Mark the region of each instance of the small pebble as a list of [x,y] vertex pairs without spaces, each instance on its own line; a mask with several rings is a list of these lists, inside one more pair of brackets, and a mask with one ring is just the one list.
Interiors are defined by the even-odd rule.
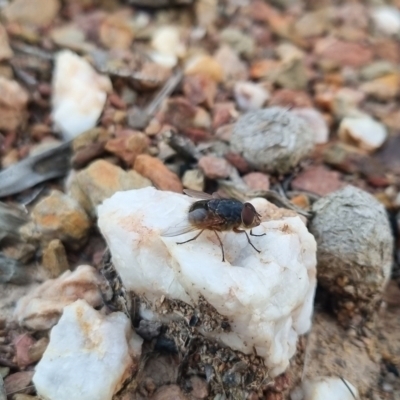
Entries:
[[142,154],[137,157],[134,165],[134,169],[140,174],[151,181],[154,185],[156,187],[162,190],[174,191],[175,192],[182,193],[183,187],[181,182],[179,178],[176,174],[172,172],[165,166],[163,162],[156,158],[148,155]]
[[65,249],[62,243],[59,239],[52,239],[45,250],[44,248],[42,259],[42,263],[46,270],[48,271],[51,278],[56,278],[69,269],[69,265]]
[[0,98],[0,129],[6,131],[11,131],[16,129],[23,124],[26,119],[26,109],[28,101],[28,94],[24,88],[17,82],[12,80],[7,79],[0,75],[0,91],[2,94]]
[[398,8],[390,6],[380,6],[372,8],[370,13],[374,24],[377,29],[381,32],[387,35],[395,35],[400,33],[400,12]]
[[154,49],[161,53],[169,54],[170,55],[174,55],[178,57],[182,57],[186,53],[186,49],[181,39],[181,34],[179,28],[176,26],[171,25],[169,26],[164,26],[157,28],[153,34],[152,41],[151,43]]
[[305,171],[303,171],[293,179],[292,184],[292,189],[297,190],[309,192],[322,196],[326,195],[342,188],[346,185],[344,182],[340,180],[340,173],[336,171],[329,170],[329,169],[321,165],[317,166],[312,166],[308,167]]
[[116,138],[112,138],[108,140],[105,146],[105,150],[109,151],[111,153],[116,155],[120,158],[129,166],[133,166],[134,163],[137,156],[146,152],[149,146],[149,140],[146,134],[141,132],[128,130],[124,130],[118,134]]
[[186,75],[193,75],[200,74],[205,75],[209,77],[218,83],[222,81],[224,77],[223,69],[217,60],[210,56],[206,55],[196,55],[187,61],[184,71]]
[[204,156],[200,158],[198,164],[199,168],[203,171],[205,176],[210,179],[222,179],[226,178],[231,174],[232,170],[232,166],[227,160],[213,156]]
[[96,207],[106,199],[116,192],[126,190],[136,189],[152,185],[150,181],[135,171],[125,171],[121,168],[110,163],[105,160],[97,160],[84,169],[70,176],[67,184],[68,188],[68,192],[73,198],[77,200],[80,204],[90,216],[95,217],[96,213]]
[[184,174],[182,180],[183,186],[187,189],[202,191],[204,190],[204,175],[202,171],[198,169],[193,169],[191,170],[187,170]]
[[236,82],[234,89],[234,93],[236,102],[239,108],[240,109],[245,111],[258,109],[262,108],[265,103],[270,97],[269,92],[260,85],[252,82]]
[[247,162],[256,169],[264,172],[281,173],[287,173],[303,159],[309,155],[313,149],[314,141],[314,133],[304,120],[285,108],[277,107],[262,109],[263,110],[250,111],[242,115],[235,124],[231,139],[231,144],[232,152],[243,155]]
[[270,187],[270,183],[269,176],[263,173],[257,172],[251,172],[243,176],[243,180],[245,183],[250,189],[255,190],[268,191]]
[[0,61],[8,60],[9,59],[13,56],[13,52],[9,45],[8,36],[6,31],[4,27],[0,23]]
[[[34,225],[33,230],[37,231],[43,241],[50,241],[57,238],[67,245],[75,249],[81,247],[85,242],[91,225],[89,218],[76,200],[57,190],[53,190],[49,195],[36,204],[32,211],[31,215],[33,220],[32,224]],[[25,233],[29,233],[30,228],[29,224],[23,228]]]
[[371,118],[368,116],[360,116],[358,117],[347,117],[342,120],[339,127],[339,138],[345,142],[352,144],[356,144],[358,148],[371,152],[377,150],[385,141],[387,137],[387,131],[384,125]]
[[107,94],[111,92],[112,86],[111,82],[108,76],[98,74],[90,64],[83,58],[68,50],[63,50],[56,55],[52,86],[52,117],[56,125],[61,131],[65,140],[72,139],[87,130],[94,128],[106,102]]

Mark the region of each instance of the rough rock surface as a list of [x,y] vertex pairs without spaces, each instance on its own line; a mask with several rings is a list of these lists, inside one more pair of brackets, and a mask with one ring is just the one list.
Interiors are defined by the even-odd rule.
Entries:
[[231,146],[233,151],[240,154],[255,168],[266,172],[283,173],[287,173],[312,151],[314,140],[314,132],[303,119],[286,109],[279,107],[273,107],[249,112],[240,117],[234,127],[231,139]]
[[95,310],[83,300],[78,300],[65,308],[59,323],[51,330],[50,342],[41,360],[35,370],[33,381],[39,395],[49,400],[68,400],[72,399],[91,400],[110,400],[115,392],[120,389],[125,379],[129,376],[134,365],[132,356],[139,358],[140,354],[132,354],[131,341],[143,342],[140,338],[133,334],[128,317],[122,313],[118,312],[105,316]]
[[[231,348],[250,354],[256,351],[265,361],[271,375],[275,376],[286,369],[290,358],[295,353],[297,336],[309,330],[315,286],[315,242],[298,216],[266,221],[270,203],[263,199],[256,199],[252,202],[260,214],[264,216],[262,224],[254,230],[256,234],[267,233],[261,237],[251,237],[252,242],[262,253],[257,253],[247,242],[245,235],[230,233],[220,233],[225,252],[226,262],[221,261],[221,248],[213,231],[204,232],[197,240],[181,245],[175,242],[189,239],[196,234],[191,233],[176,237],[163,237],[164,232],[177,227],[187,219],[187,210],[193,199],[183,195],[159,191],[152,187],[138,190],[117,193],[98,207],[99,227],[109,246],[114,264],[126,288],[147,299],[149,307],[142,308],[142,315],[151,320],[163,317],[171,316],[168,306],[169,301],[176,301],[194,308],[202,308],[204,326],[200,323],[199,330],[204,336],[217,339]],[[230,329],[222,329],[218,326],[208,325],[207,321],[213,319],[213,314],[217,315]]]
[[103,305],[103,300],[101,292],[101,287],[107,286],[104,278],[99,275],[93,267],[86,265],[78,267],[74,272],[67,271],[58,278],[45,281],[44,283],[33,290],[19,300],[15,312],[15,317],[22,326],[36,330],[45,330],[50,328],[56,324],[62,314],[64,307],[79,299],[83,299],[93,307],[97,307]]
[[383,205],[367,192],[352,186],[348,186],[317,201],[313,206],[314,217],[310,225],[310,230],[315,237],[318,245],[318,282],[336,297],[341,318],[356,316],[361,309],[364,313],[370,314],[379,302],[384,288],[389,278],[392,266],[393,240],[388,218]]

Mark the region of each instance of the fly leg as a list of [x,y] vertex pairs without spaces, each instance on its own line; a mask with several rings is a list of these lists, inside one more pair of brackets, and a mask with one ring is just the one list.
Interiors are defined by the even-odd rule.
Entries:
[[204,229],[202,230],[194,237],[186,241],[182,242],[177,242],[177,244],[184,244],[192,241],[196,239],[201,235],[204,230]]
[[266,233],[260,234],[261,235],[253,234],[252,232],[252,228],[250,231],[250,235],[253,236],[258,237],[266,235]]
[[224,252],[223,244],[220,238],[215,230],[214,231],[214,232],[220,244],[222,252],[222,262],[224,262],[225,261]]
[[[246,231],[244,230],[242,230],[235,228],[232,230],[236,233],[245,233],[248,243],[252,246],[254,250],[256,250],[259,254],[261,251],[256,248],[252,243]],[[262,235],[252,235],[255,236],[264,236]]]

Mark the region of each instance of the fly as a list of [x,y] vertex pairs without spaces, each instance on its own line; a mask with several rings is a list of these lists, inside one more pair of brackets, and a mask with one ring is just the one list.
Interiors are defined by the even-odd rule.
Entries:
[[161,235],[165,237],[172,237],[193,231],[200,230],[198,234],[192,238],[183,242],[177,242],[177,244],[184,244],[195,240],[206,230],[212,230],[215,234],[220,244],[222,252],[222,261],[225,261],[224,250],[223,244],[217,232],[230,231],[237,233],[245,233],[248,242],[256,252],[261,253],[252,243],[246,230],[250,229],[250,236],[263,236],[266,234],[257,235],[252,232],[253,228],[259,226],[261,222],[261,215],[257,213],[253,205],[247,202],[243,203],[238,200],[230,199],[218,198],[202,192],[191,190],[183,190],[186,195],[200,199],[192,204],[188,211],[188,219],[184,226],[169,229]]

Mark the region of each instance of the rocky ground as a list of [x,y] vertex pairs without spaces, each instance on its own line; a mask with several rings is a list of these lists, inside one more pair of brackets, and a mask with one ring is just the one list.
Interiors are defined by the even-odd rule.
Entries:
[[[400,1],[202,0],[0,0],[0,377],[0,399],[29,400],[40,394],[52,400],[75,397],[66,388],[73,385],[75,377],[67,377],[61,392],[46,394],[52,383],[46,380],[46,347],[62,355],[64,331],[72,330],[84,343],[91,324],[102,326],[93,342],[111,348],[118,341],[126,347],[116,347],[107,368],[95,373],[114,376],[109,393],[86,393],[84,399],[275,399],[322,399],[297,385],[327,376],[347,380],[364,400],[400,399],[400,277],[398,264],[400,203]],[[161,339],[165,326],[141,324],[137,313],[147,296],[131,292],[108,258],[104,224],[99,230],[97,206],[117,192],[153,187],[163,191],[182,193],[183,188],[217,193],[244,201],[262,196],[279,208],[269,205],[269,221],[300,215],[317,242],[317,283],[312,330],[298,339],[297,350],[285,374],[266,379],[268,369],[261,359],[218,346],[193,333],[190,323],[175,322],[166,330],[175,340],[186,332],[192,339],[186,355]],[[171,309],[190,321],[194,309],[162,299],[157,312]],[[226,320],[207,304],[203,313],[222,323]],[[346,396],[354,397],[350,386],[345,386]],[[207,364],[219,373],[207,373]],[[41,377],[32,381],[36,369]],[[213,362],[205,362],[213,351]]]

